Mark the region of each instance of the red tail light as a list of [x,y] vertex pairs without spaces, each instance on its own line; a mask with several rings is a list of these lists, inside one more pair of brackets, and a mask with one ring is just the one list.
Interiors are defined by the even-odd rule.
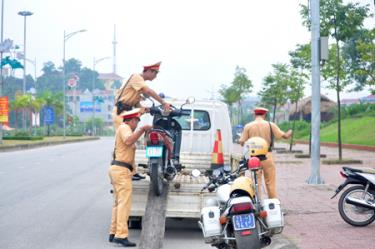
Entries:
[[231,213],[240,213],[247,212],[253,210],[253,206],[252,203],[248,202],[244,203],[242,203],[234,204],[231,209]]
[[159,143],[159,137],[158,133],[154,132],[150,132],[152,133],[149,133],[149,138],[151,142],[151,144],[155,145]]
[[252,231],[248,230],[244,230],[246,231],[242,231],[240,234],[243,236],[251,235],[252,233]]
[[251,170],[257,169],[261,167],[261,163],[259,158],[257,157],[251,157],[248,161],[248,168]]
[[345,178],[349,177],[342,171],[340,171],[340,175],[344,178]]

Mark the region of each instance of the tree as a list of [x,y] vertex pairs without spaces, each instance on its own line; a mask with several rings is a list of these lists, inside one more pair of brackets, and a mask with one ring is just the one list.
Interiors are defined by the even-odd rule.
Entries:
[[[31,113],[33,108],[33,104],[34,98],[31,94],[20,94],[16,96],[15,100],[12,101],[10,107],[10,109],[15,111],[16,113],[16,118],[17,116],[17,112],[20,111],[25,111],[26,113],[25,118],[28,117],[30,117],[30,130],[31,128],[32,121],[31,118]],[[16,120],[16,124],[17,126],[17,122]]]
[[288,65],[279,63],[272,65],[273,69],[273,73],[266,76],[263,81],[263,87],[259,94],[261,97],[261,102],[266,106],[272,106],[273,110],[273,122],[275,122],[276,112],[277,107],[285,104],[287,100],[287,94],[289,78],[288,73]]
[[4,92],[3,93],[4,95],[9,97],[9,100],[15,100],[16,95],[17,91],[20,95],[22,93],[23,85],[23,80],[21,79],[10,76],[11,77],[8,77],[4,78],[4,89],[3,87]]
[[104,90],[104,83],[103,81],[98,79],[99,73],[88,68],[84,67],[79,73],[79,78],[80,78],[78,86],[78,90],[79,89],[83,91],[87,89],[92,90],[93,86],[93,80],[95,80],[95,88]]
[[238,103],[238,123],[241,123],[242,113],[241,103],[244,97],[249,93],[250,93],[253,86],[251,80],[249,80],[247,75],[246,74],[246,69],[244,68],[240,68],[238,65],[235,70],[234,80],[231,83],[229,87],[225,85],[222,85],[218,93],[222,96],[222,100],[226,103],[227,103],[230,108],[231,117],[232,123],[233,121],[233,105],[234,103]]
[[343,48],[343,52],[344,56],[348,62],[348,69],[351,75],[351,77],[355,79],[356,83],[354,90],[362,90],[366,87],[371,87],[375,86],[375,42],[374,44],[375,36],[375,27],[371,30],[364,30],[358,33],[358,35],[352,37]]
[[290,51],[289,54],[290,58],[290,62],[292,66],[293,67],[300,70],[302,72],[311,71],[311,44],[297,44],[297,48],[293,51]]
[[248,94],[252,91],[252,87],[253,87],[251,80],[249,80],[247,75],[246,74],[246,69],[244,68],[240,68],[238,65],[235,70],[235,77],[232,83],[233,89],[237,92],[236,96],[237,98],[236,102],[238,102],[238,122],[241,123],[242,121],[243,114],[242,113],[242,101],[246,96]]
[[[349,3],[344,5],[342,0],[320,0],[320,16],[321,36],[330,36],[334,38],[335,42],[335,48],[332,48],[335,53],[335,62],[331,58],[329,62],[334,63],[335,76],[329,70],[325,70],[326,74],[323,73],[323,77],[330,82],[330,87],[336,90],[338,110],[338,136],[339,160],[343,159],[342,158],[341,125],[341,117],[340,92],[348,85],[347,76],[348,72],[342,62],[341,48],[340,44],[346,42],[363,28],[363,23],[365,18],[369,17],[369,9],[368,5],[364,6],[361,6],[357,3]],[[302,5],[301,14],[304,20],[302,23],[310,29],[311,23],[308,6]],[[333,84],[332,78],[336,78]]]
[[78,74],[82,71],[81,70],[82,63],[78,60],[74,58],[72,58],[66,61],[65,62],[65,72],[67,77],[72,74]]
[[233,86],[230,86],[222,85],[220,89],[219,88],[219,93],[222,97],[222,101],[226,103],[229,107],[232,124],[233,124],[233,112],[232,108],[234,103],[236,102],[238,98],[238,94],[236,90],[235,90]]
[[63,80],[63,76],[62,71],[57,70],[54,63],[49,61],[49,62],[44,63],[44,65],[42,69],[43,74],[39,77],[38,78],[36,83],[37,85],[38,92],[42,92],[46,91],[53,92],[62,92],[63,90],[63,86],[62,84]]
[[[288,89],[287,93],[290,100],[292,104],[295,104],[296,113],[298,109],[298,104],[299,100],[303,97],[304,88],[305,84],[305,80],[307,77],[307,75],[301,72],[297,71],[297,69],[293,67],[289,67],[288,84]],[[292,147],[293,143],[294,134],[293,132],[291,138],[290,142],[290,146],[289,150],[292,151]],[[294,132],[295,128],[296,119],[294,117],[293,122],[292,129]]]
[[[31,103],[31,109],[35,115],[35,119],[34,122],[37,123],[37,115],[35,114],[40,113],[41,110],[45,104],[45,100],[41,98],[34,98],[33,96]],[[31,123],[32,125],[32,122]]]
[[52,93],[48,91],[44,91],[38,95],[41,100],[42,98],[44,105],[45,106],[52,107],[57,116],[63,114],[63,103],[62,99],[63,99],[62,93]]

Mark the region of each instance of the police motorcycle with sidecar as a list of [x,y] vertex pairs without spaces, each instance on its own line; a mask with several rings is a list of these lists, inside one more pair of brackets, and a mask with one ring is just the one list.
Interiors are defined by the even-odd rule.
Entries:
[[342,171],[340,171],[340,175],[345,178],[345,182],[340,185],[336,190],[334,195],[330,198],[332,199],[348,185],[352,185],[343,192],[339,200],[338,205],[339,212],[344,221],[353,226],[366,226],[372,223],[375,219],[375,169],[359,169],[344,167]]
[[[220,249],[256,249],[264,247],[271,243],[271,237],[275,234],[281,233],[284,225],[283,215],[281,211],[280,202],[278,199],[261,199],[258,187],[257,172],[261,167],[260,161],[264,159],[268,149],[268,145],[264,139],[257,137],[253,137],[246,142],[244,148],[244,157],[235,171],[231,172],[226,170],[219,172],[213,172],[209,177],[209,181],[202,189],[202,191],[206,189],[211,192],[216,191],[216,198],[207,200],[206,205],[201,211],[201,218],[198,223],[203,233],[205,243],[211,244],[213,246]],[[244,173],[249,170],[250,176],[244,176]],[[201,173],[193,172],[193,176]]]
[[150,99],[154,103],[150,108],[150,113],[153,117],[153,128],[148,131],[145,135],[146,155],[148,159],[147,168],[149,169],[148,174],[149,174],[153,190],[156,196],[162,195],[164,188],[164,184],[174,179],[176,175],[183,167],[180,163],[180,150],[182,134],[182,130],[181,126],[174,117],[179,117],[182,115],[190,115],[190,110],[184,110],[183,107],[186,104],[191,104],[195,101],[194,97],[189,97],[183,105],[179,108],[172,105],[172,111],[165,111],[162,106],[155,106],[155,103]]

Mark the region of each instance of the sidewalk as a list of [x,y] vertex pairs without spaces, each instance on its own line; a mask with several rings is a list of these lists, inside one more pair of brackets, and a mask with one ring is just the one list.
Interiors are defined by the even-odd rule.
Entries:
[[[274,157],[276,161],[278,193],[282,204],[282,208],[286,210],[287,214],[285,217],[285,227],[282,234],[301,249],[349,249],[358,248],[375,249],[375,222],[366,227],[354,227],[344,222],[339,214],[337,205],[340,195],[331,200],[335,188],[345,180],[339,174],[342,165],[320,165],[320,172],[325,184],[315,185],[310,185],[305,183],[310,175],[310,159],[305,159],[295,158],[293,154],[279,154],[274,151]],[[366,168],[375,168],[375,152],[359,151],[343,149],[343,158],[359,159],[363,161],[363,165],[351,165],[351,167]],[[321,153],[327,155],[327,159],[333,158],[337,158],[338,152],[338,148],[321,147]],[[308,153],[308,146],[299,144],[293,148],[296,150],[303,150],[305,154]],[[277,147],[287,147],[286,145],[278,144]]]

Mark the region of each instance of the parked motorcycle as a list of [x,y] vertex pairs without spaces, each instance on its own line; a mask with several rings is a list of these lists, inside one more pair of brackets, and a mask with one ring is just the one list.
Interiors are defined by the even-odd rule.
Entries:
[[[220,249],[256,249],[261,248],[270,244],[272,235],[282,232],[284,222],[279,199],[267,199],[261,200],[259,194],[257,177],[256,172],[261,168],[260,158],[246,156],[240,163],[236,170],[232,172],[221,171],[213,173],[209,175],[209,182],[203,187],[201,191],[207,189],[211,192],[216,191],[216,198],[207,200],[206,206],[202,208],[200,221],[198,222],[203,234],[205,242]],[[250,170],[251,178],[243,175],[246,170]],[[246,154],[250,156],[253,152],[247,151]]]
[[153,105],[150,109],[150,113],[153,117],[153,128],[145,134],[146,152],[146,156],[148,159],[148,166],[150,178],[154,193],[158,196],[162,195],[165,183],[174,179],[176,175],[182,168],[179,155],[180,153],[181,140],[182,136],[182,130],[181,126],[174,117],[179,117],[182,115],[190,115],[190,110],[185,110],[181,108],[186,104],[190,104],[194,103],[194,98],[190,97],[179,109],[173,106],[171,112],[165,112],[162,107]]
[[356,169],[347,167],[343,167],[343,171],[340,171],[340,175],[345,178],[345,182],[340,185],[336,190],[334,195],[330,198],[332,199],[348,185],[353,185],[345,190],[342,194],[339,200],[338,205],[339,212],[344,221],[353,226],[366,226],[372,223],[375,219],[375,169]]

